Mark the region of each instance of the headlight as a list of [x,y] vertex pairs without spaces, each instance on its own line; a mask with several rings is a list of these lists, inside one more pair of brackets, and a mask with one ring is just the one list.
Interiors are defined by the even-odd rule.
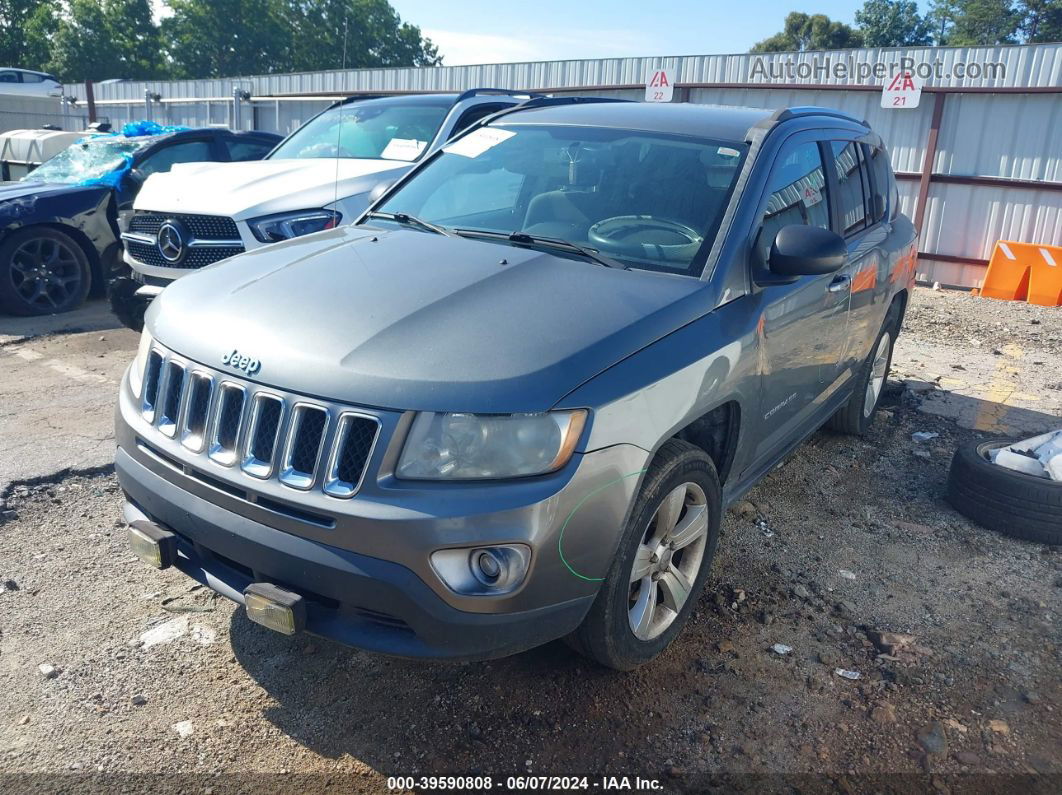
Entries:
[[576,410],[531,414],[495,415],[421,413],[414,420],[402,452],[396,473],[400,478],[442,480],[496,479],[542,474],[562,468],[571,457],[586,420],[586,410]]
[[264,243],[276,242],[332,228],[338,225],[343,218],[337,211],[318,209],[310,209],[272,215],[249,220],[248,225],[255,238]]
[[148,356],[153,340],[149,332],[145,329],[142,333],[137,354],[129,373],[129,377],[130,385],[134,395],[139,398],[141,394],[143,376]]

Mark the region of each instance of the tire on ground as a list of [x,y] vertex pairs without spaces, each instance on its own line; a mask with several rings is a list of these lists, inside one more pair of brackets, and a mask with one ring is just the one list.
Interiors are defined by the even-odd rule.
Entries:
[[1008,445],[1016,441],[997,439],[984,442],[969,442],[962,445],[955,452],[949,473],[947,495],[948,501],[960,513],[986,528],[1021,539],[1055,545],[1062,544],[1062,483],[1014,471],[991,463],[986,456],[990,450]]
[[145,299],[137,297],[135,293],[143,284],[127,277],[119,277],[110,281],[107,287],[108,297],[112,311],[124,326],[138,332],[143,331],[144,315],[149,303]]
[[[625,526],[613,560],[595,600],[583,622],[566,640],[575,650],[605,666],[619,670],[630,670],[656,657],[673,641],[685,624],[689,614],[695,607],[714,556],[720,533],[722,496],[718,474],[712,461],[704,451],[685,441],[671,439],[660,448],[644,478]],[[707,539],[703,559],[686,601],[675,619],[659,636],[645,642],[636,638],[630,627],[628,617],[631,568],[636,550],[647,527],[664,497],[684,482],[694,482],[704,490],[707,507]]]
[[[29,316],[56,314],[73,310],[84,302],[90,290],[92,277],[89,260],[81,246],[69,235],[58,229],[42,226],[23,229],[6,236],[0,244],[0,310],[14,315]],[[16,285],[23,283],[24,278],[16,274],[15,253],[28,243],[32,245],[36,240],[44,244],[52,243],[64,250],[65,267],[70,271],[69,287],[64,288],[61,300],[56,291],[54,302],[29,301],[19,293]]]
[[[900,325],[900,305],[893,302],[866,359],[857,374],[855,387],[849,399],[825,422],[825,427],[836,432],[851,435],[862,436],[869,430],[887,384],[894,348]],[[872,376],[874,358],[882,337],[886,332],[891,335],[884,380],[873,409],[869,415],[865,415],[865,399],[868,382]]]

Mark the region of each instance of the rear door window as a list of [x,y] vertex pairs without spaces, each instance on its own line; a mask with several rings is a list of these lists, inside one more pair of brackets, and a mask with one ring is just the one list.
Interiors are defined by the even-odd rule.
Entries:
[[756,247],[760,262],[765,264],[776,234],[787,225],[806,225],[829,229],[830,219],[826,180],[821,153],[817,143],[809,141],[784,147],[774,165],[768,184],[769,197],[762,219]]
[[172,144],[154,152],[146,157],[137,167],[146,177],[155,173],[168,172],[175,163],[183,163],[215,161],[210,142],[205,140],[194,140]]
[[237,139],[225,138],[223,142],[230,161],[237,162],[258,160],[262,158],[274,147],[275,143],[252,139]]
[[861,148],[856,142],[832,141],[835,171],[838,184],[837,202],[841,220],[841,234],[846,237],[853,235],[864,229],[867,224],[867,196],[869,190],[865,167],[862,161]]

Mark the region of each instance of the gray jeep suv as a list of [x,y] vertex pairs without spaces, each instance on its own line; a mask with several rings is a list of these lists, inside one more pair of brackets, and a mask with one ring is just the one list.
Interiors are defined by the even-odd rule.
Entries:
[[308,631],[363,648],[402,656],[467,659],[505,655],[561,637],[604,665],[626,670],[654,658],[675,638],[697,600],[717,544],[722,511],[821,425],[860,435],[873,419],[913,280],[916,232],[898,208],[896,184],[881,139],[858,119],[826,108],[749,109],[544,98],[499,113],[441,148],[390,189],[354,224],[262,248],[180,280],[152,305],[138,356],[120,386],[117,465],[135,552],[158,567],[174,566],[240,604],[251,619],[282,632]]

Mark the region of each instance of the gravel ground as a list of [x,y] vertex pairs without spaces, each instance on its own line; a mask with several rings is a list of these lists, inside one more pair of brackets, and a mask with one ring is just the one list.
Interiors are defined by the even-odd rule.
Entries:
[[[819,432],[730,511],[708,586],[687,630],[659,660],[629,675],[602,670],[576,657],[561,642],[489,664],[428,664],[373,656],[311,637],[282,637],[249,622],[240,611],[174,571],[156,572],[132,559],[118,515],[122,498],[110,472],[9,488],[0,518],[0,637],[0,790],[138,789],[188,791],[382,791],[393,775],[483,774],[590,775],[590,789],[606,775],[656,778],[668,790],[831,791],[1058,791],[1062,784],[1062,549],[1020,542],[978,527],[949,508],[942,498],[951,450],[981,433],[922,410],[925,392],[893,379],[879,420],[864,441]],[[901,340],[910,351],[932,341],[964,356],[991,357],[994,345],[1040,346],[1046,368],[1062,374],[1062,314],[920,289]],[[913,442],[914,429],[940,433],[930,442]]]

